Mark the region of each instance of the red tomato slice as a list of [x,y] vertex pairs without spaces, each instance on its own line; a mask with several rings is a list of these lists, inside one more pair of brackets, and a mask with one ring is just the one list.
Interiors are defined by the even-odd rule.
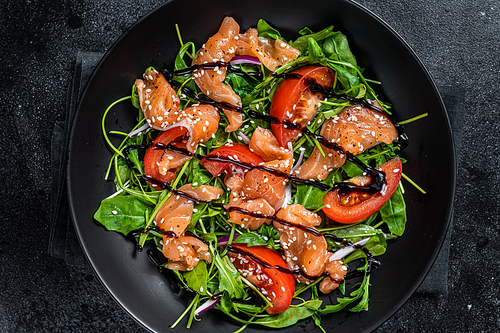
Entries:
[[[249,247],[245,244],[232,243],[232,246],[242,254],[229,251],[227,253],[236,268],[242,273],[244,277],[261,291],[273,305],[272,307],[267,307],[266,311],[271,314],[280,313],[288,309],[292,301],[295,290],[295,281],[293,275],[277,270],[274,266],[288,267],[279,253],[264,246],[253,246]],[[274,267],[266,268],[257,262],[258,261]],[[255,261],[244,253],[250,254],[258,260]]]
[[[386,186],[385,191],[379,192],[373,195],[367,195],[354,191],[345,196],[339,196],[338,189],[326,194],[323,201],[327,207],[323,208],[323,212],[332,220],[343,224],[349,224],[361,221],[367,218],[379,210],[390,198],[395,191],[401,178],[402,172],[402,164],[400,158],[397,157],[381,165],[378,169],[385,173],[386,177]],[[366,176],[359,176],[351,179],[350,182],[357,183]]]
[[[217,156],[225,158],[230,158],[240,162],[254,166],[260,165],[258,164],[265,162],[260,156],[250,151],[249,147],[247,145],[238,143],[233,143],[233,144],[220,147],[212,151],[208,156]],[[210,161],[205,158],[199,162],[214,176],[219,176],[222,172],[231,173],[234,168],[238,168],[237,166],[229,162],[225,163],[225,162]]]
[[[332,88],[336,76],[334,71],[328,67],[312,66],[306,66],[292,72],[303,76],[296,79],[284,79],[278,86],[273,96],[270,109],[270,115],[279,119],[281,123],[271,125],[274,134],[278,140],[281,146],[287,148],[288,142],[293,142],[304,127],[313,119],[321,105],[319,102],[324,97],[319,93],[314,93],[308,88],[311,83],[317,83],[324,88]],[[296,124],[293,129],[288,125],[282,123]]]
[[143,160],[144,168],[145,175],[150,176],[163,182],[170,182],[175,178],[176,172],[175,170],[168,170],[164,176],[159,171],[157,162],[160,162],[163,154],[164,154],[164,150],[154,148],[155,144],[160,143],[166,145],[186,133],[187,129],[183,127],[174,127],[160,134],[153,142],[151,147],[147,149]]

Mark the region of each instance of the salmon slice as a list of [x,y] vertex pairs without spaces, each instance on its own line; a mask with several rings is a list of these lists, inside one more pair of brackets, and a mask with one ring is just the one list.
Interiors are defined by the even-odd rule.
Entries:
[[249,143],[249,147],[251,151],[260,156],[267,162],[275,160],[280,160],[293,162],[293,155],[287,148],[281,147],[278,141],[272,132],[266,129],[260,128],[262,127],[257,127],[253,133],[251,139]]
[[259,59],[265,67],[274,72],[277,67],[278,67],[288,63],[294,60],[299,56],[301,52],[283,41],[279,40],[273,40],[266,38],[258,37],[258,31],[254,28],[249,28],[244,35],[240,33],[237,46],[236,54],[241,55],[247,55],[255,57]]
[[190,152],[194,152],[199,143],[203,143],[214,137],[219,125],[219,115],[217,111],[213,106],[205,104],[200,105],[196,104],[188,108],[173,114],[172,125],[166,128],[166,130],[178,126],[184,127],[189,131],[189,136],[186,143],[186,147]]
[[339,282],[343,281],[345,276],[347,272],[347,268],[341,259],[336,260],[332,260],[333,253],[329,252],[325,268],[325,272],[329,274],[324,280],[320,282],[319,289],[322,293],[326,294],[330,292],[339,287]]
[[[226,17],[223,21],[217,33],[211,37],[209,39],[196,54],[191,64],[198,65],[205,63],[212,63],[221,61],[228,63],[235,55],[237,44],[235,37],[239,35],[240,28],[237,22],[231,17]],[[193,72],[193,77],[197,85],[204,94],[215,101],[228,103],[234,106],[242,107],[241,99],[233,90],[230,86],[223,83],[226,75],[226,67],[220,67],[212,70],[198,69]],[[228,118],[230,123],[226,128],[226,132],[236,131],[242,124],[242,113],[224,108],[224,112]]]
[[[336,138],[336,143],[348,151],[355,155],[359,154],[377,144],[381,142],[389,144],[396,140],[398,135],[397,131],[392,122],[386,114],[375,111],[360,105],[355,105],[346,108],[338,115],[333,117],[330,124],[333,134],[332,138]],[[378,103],[375,106],[380,107]]]
[[179,111],[180,100],[176,93],[161,73],[154,69],[149,69],[144,74],[144,80],[138,79],[135,82],[137,89],[141,108],[147,121],[152,128],[162,131],[168,126],[167,118],[173,113]]
[[[327,120],[323,125],[320,134],[327,139],[336,143],[345,150],[357,155],[381,142],[389,144],[397,139],[398,134],[396,129],[387,115],[372,110],[366,107],[359,105],[354,105],[343,109],[341,113]],[[345,155],[333,149],[328,149],[322,145],[325,156],[321,154],[316,146],[308,159],[298,168],[294,172],[299,178],[306,179],[311,179],[324,180],[331,171],[342,166],[345,161]]]
[[[288,266],[292,270],[300,269],[309,276],[314,277],[320,276],[324,270],[327,257],[327,244],[326,239],[322,236],[316,236],[312,234],[295,227],[289,227],[274,220],[273,225],[280,235],[280,242],[285,254],[285,260]],[[299,204],[294,204],[281,209],[276,214],[277,218],[294,224],[312,228],[321,224],[321,217],[318,215],[309,211]],[[310,280],[301,275],[294,276],[298,282],[312,282]]]
[[[155,217],[155,223],[164,232],[163,237],[163,254],[169,261],[166,268],[178,270],[190,270],[202,259],[210,263],[211,259],[207,245],[195,237],[184,235],[184,231],[190,223],[194,205],[193,201],[178,195],[173,194],[162,206]],[[189,183],[179,188],[179,190],[201,201],[210,201],[220,198],[223,193],[222,189],[216,187],[203,185],[193,189]],[[175,237],[171,237],[167,232],[174,233]]]
[[[243,185],[244,196],[248,199],[264,198],[274,209],[279,209],[283,204],[285,197],[285,191],[287,184],[287,178],[263,171],[254,169],[246,173]],[[254,132],[249,145],[250,149],[266,161],[262,166],[280,171],[289,175],[293,162],[293,154],[288,150],[280,146],[277,140],[274,136],[271,131],[258,127]]]
[[[156,224],[161,230],[175,233],[175,235],[181,235],[189,224],[193,212],[194,202],[181,196],[173,194],[162,206],[155,217]],[[201,201],[210,201],[219,198],[223,193],[222,189],[212,186],[202,185],[196,188],[191,188],[191,184],[187,184],[179,188],[179,190]]]
[[[213,106],[209,105],[194,105],[187,109],[174,113],[174,125],[168,126],[165,131],[171,131],[175,129],[183,129],[187,132],[180,138],[170,144],[177,148],[194,152],[199,143],[206,142],[214,136],[218,128],[219,114]],[[167,149],[159,150],[161,156],[160,160],[157,162],[159,173],[164,175],[181,166],[193,157]]]
[[[228,221],[229,222],[237,224],[244,228],[252,230],[256,230],[260,228],[263,223],[270,224],[272,220],[264,218],[257,217],[253,217],[236,211],[231,211]],[[231,204],[230,207],[238,207],[250,212],[255,212],[270,217],[274,215],[275,211],[273,207],[263,198],[259,198],[254,200],[250,200],[246,202],[240,202],[236,204]]]
[[167,269],[182,271],[188,271],[193,269],[197,265],[200,260],[204,260],[210,263],[211,261],[211,256],[207,245],[201,240],[192,236],[183,235],[174,238],[170,238],[164,234],[163,239],[163,247],[162,251],[165,257],[169,259],[166,265]]

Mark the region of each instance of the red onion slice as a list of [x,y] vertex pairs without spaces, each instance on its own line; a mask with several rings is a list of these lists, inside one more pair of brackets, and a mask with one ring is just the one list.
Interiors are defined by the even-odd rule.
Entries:
[[352,244],[351,246],[347,246],[342,248],[335,252],[331,255],[329,260],[330,262],[332,261],[341,259],[345,257],[355,251],[358,248],[355,246],[362,246],[366,244],[370,238],[366,238],[366,239],[361,240]]
[[[217,244],[219,245],[217,246],[223,246],[228,244],[230,238],[229,234],[228,236],[225,236],[218,238]],[[236,233],[233,237],[233,242],[235,242],[236,238],[240,235],[236,235]]]
[[148,124],[147,122],[138,128],[132,131],[128,134],[129,137],[133,137],[138,135],[150,128],[149,122]]
[[245,55],[238,55],[234,57],[233,57],[231,61],[229,62],[231,65],[246,64],[251,64],[260,65],[261,63],[259,59],[251,56]]
[[300,168],[301,163],[302,163],[305,151],[306,150],[302,148],[301,150],[300,148],[300,155],[295,165],[292,169],[291,172],[295,171],[299,166]]
[[241,136],[241,140],[245,142],[247,144],[249,144],[250,140],[250,138],[241,131],[238,131],[237,134],[239,140]]
[[215,306],[220,299],[220,297],[216,297],[218,298],[212,298],[208,299],[205,303],[200,306],[195,310],[194,315],[197,316],[201,314]]

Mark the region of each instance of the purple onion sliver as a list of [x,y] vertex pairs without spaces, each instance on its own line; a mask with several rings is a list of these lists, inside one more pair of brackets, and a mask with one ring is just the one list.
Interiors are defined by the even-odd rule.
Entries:
[[261,63],[259,59],[251,56],[243,55],[240,55],[233,57],[231,61],[229,62],[231,65],[246,64],[251,64],[260,65]]
[[291,172],[295,171],[302,163],[304,155],[305,149],[302,149],[300,153],[300,155],[295,165],[292,169]]
[[245,143],[249,144],[250,140],[250,138],[241,131],[238,131],[237,134],[238,136],[242,138],[242,139]]
[[140,134],[146,130],[151,126],[147,122],[138,128],[132,131],[128,134],[129,137],[133,137]]
[[200,306],[195,310],[194,315],[196,315],[196,316],[201,314],[215,306],[220,299],[220,297],[219,297],[215,299],[212,298],[208,299],[205,303]]
[[[217,243],[219,246],[223,246],[228,244],[230,235],[226,236],[225,236],[218,238]],[[233,237],[233,243],[234,243],[236,239],[239,235],[236,235],[236,233]]]
[[353,252],[357,249],[358,249],[358,246],[363,246],[367,243],[370,238],[366,238],[366,239],[361,240],[354,243],[350,246],[346,246],[338,250],[331,255],[329,261],[332,262],[332,261],[341,259],[345,257]]

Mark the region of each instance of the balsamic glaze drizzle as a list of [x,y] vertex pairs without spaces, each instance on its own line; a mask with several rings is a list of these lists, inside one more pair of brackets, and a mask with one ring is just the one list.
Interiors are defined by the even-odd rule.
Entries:
[[252,77],[258,79],[262,79],[263,75],[261,72],[245,72],[238,68],[233,66],[227,62],[220,61],[216,62],[201,64],[196,64],[184,69],[171,71],[167,69],[162,69],[162,73],[170,80],[174,76],[182,76],[187,75],[197,70],[203,69],[206,70],[215,70],[224,67],[226,67],[227,72],[235,74],[241,76],[247,76]]
[[[328,140],[322,136],[311,132],[310,130],[288,120],[282,121],[275,117],[249,110],[248,114],[251,118],[264,120],[272,124],[282,124],[291,129],[301,129],[304,134],[311,136],[324,146],[346,156],[346,159],[360,167],[366,175],[370,176],[372,180],[370,184],[365,186],[360,186],[347,182],[336,183],[331,187],[320,182],[301,179],[278,170],[262,166],[256,166],[218,156],[205,156],[187,151],[187,150],[160,143],[156,143],[152,148],[157,149],[166,149],[202,160],[231,163],[248,170],[255,168],[289,180],[316,187],[324,191],[328,191],[338,188],[340,194],[344,195],[352,191],[361,191],[373,194],[380,191],[385,182],[385,173],[365,165],[356,157],[335,143]],[[172,80],[172,76],[179,76],[186,75],[200,69],[214,69],[218,67],[227,67],[228,71],[240,75],[248,75],[262,78],[262,73],[246,73],[223,62],[215,62],[192,66],[183,70],[171,72],[167,70],[162,71],[166,76],[171,84],[181,89],[183,93],[199,103],[214,105],[221,108],[239,112],[244,112],[241,107],[222,102],[218,102],[203,96],[198,95],[177,81]],[[345,246],[353,246],[357,249],[361,249],[366,255],[368,259],[368,270],[362,274],[370,274],[372,266],[377,266],[381,263],[374,259],[370,251],[361,245],[354,245],[345,239],[339,238],[331,234],[323,234],[314,228],[292,223],[278,218],[274,215],[270,216],[236,207],[230,207],[226,208],[224,204],[204,201],[210,206],[220,208],[228,212],[236,212],[258,218],[265,218],[290,227],[294,227],[317,237],[323,236],[340,243]],[[310,80],[307,84],[312,91],[321,93],[325,97],[345,100],[354,104],[359,104],[374,111],[388,115],[385,111],[372,104],[367,99],[353,98],[344,94],[335,94],[333,90],[324,88]],[[227,245],[228,251],[244,254],[260,265],[266,268],[274,268],[288,274],[300,274],[312,280],[317,277],[310,277],[301,270],[292,270],[278,265],[273,266],[261,260],[252,254]],[[197,203],[203,202],[183,192],[176,190],[167,182],[162,182],[145,174],[144,179],[161,187],[177,195]],[[177,236],[173,231],[162,231],[159,227],[150,227],[133,230],[126,236],[135,242],[139,252],[143,250],[134,236],[153,230],[173,238]],[[398,134],[398,139],[395,144],[402,149],[406,148],[409,140],[404,131],[403,126],[395,124]],[[148,145],[132,145],[125,148],[123,152],[128,165],[133,164],[128,157],[130,149],[144,149],[152,146]],[[302,75],[294,73],[279,74],[272,73],[272,77],[287,79],[298,79]],[[152,251],[148,249],[148,256],[162,272],[159,260],[154,256]],[[344,278],[348,279],[357,275],[359,271],[354,271],[347,274]],[[336,279],[330,277],[333,282],[340,284],[344,280]],[[185,234],[199,238],[196,234],[188,231]]]
[[[262,73],[252,73],[242,72],[240,69],[233,67],[228,63],[220,61],[216,62],[194,65],[185,69],[172,72],[164,68],[162,71],[170,83],[178,88],[181,88],[182,92],[194,100],[201,103],[217,106],[221,108],[239,112],[244,112],[241,107],[232,105],[224,102],[217,102],[207,97],[199,96],[186,87],[182,86],[182,84],[172,79],[173,76],[181,76],[189,74],[196,70],[203,69],[213,69],[223,67],[227,67],[227,71],[240,75],[250,75],[262,79]],[[372,110],[388,117],[395,126],[398,132],[398,138],[395,143],[402,150],[408,146],[409,142],[408,136],[404,133],[404,129],[402,125],[397,125],[386,111],[372,104],[367,99],[350,97],[346,94],[337,94],[331,89],[324,88],[313,80],[309,78],[306,83],[311,91],[320,93],[327,98],[335,98],[347,101],[352,104],[359,104]],[[280,120],[271,116],[267,116],[252,110],[251,109],[248,113],[251,118],[259,118],[273,124],[279,124]],[[269,74],[275,78],[290,79],[300,79],[303,75],[295,73],[283,73],[279,74],[274,72]],[[302,125],[288,121],[282,122],[287,128],[296,129],[301,129]]]
[[[241,254],[249,258],[261,266],[265,268],[274,268],[284,273],[294,275],[300,275],[311,280],[314,280],[318,278],[317,276],[313,277],[308,275],[301,269],[291,270],[288,268],[283,267],[279,265],[272,265],[264,261],[258,257],[247,251],[237,248],[236,248],[231,245],[227,245],[227,250],[231,252]],[[334,283],[341,284],[343,281],[343,279],[335,279],[330,276],[330,278]],[[329,276],[330,274],[325,272],[321,276]]]

